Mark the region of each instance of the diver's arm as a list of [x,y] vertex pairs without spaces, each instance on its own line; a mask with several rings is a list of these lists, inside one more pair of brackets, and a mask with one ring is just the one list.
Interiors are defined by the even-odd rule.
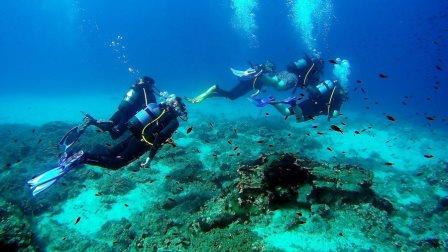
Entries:
[[291,116],[292,114],[290,108],[285,104],[277,103],[272,104],[272,106],[277,110],[284,116]]

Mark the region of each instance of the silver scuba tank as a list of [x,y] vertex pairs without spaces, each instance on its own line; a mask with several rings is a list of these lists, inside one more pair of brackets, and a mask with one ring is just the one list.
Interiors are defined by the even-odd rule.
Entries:
[[324,95],[328,93],[333,89],[335,85],[332,81],[329,80],[325,80],[316,86],[315,88],[318,93],[318,95]]
[[135,133],[139,132],[148,124],[155,119],[161,114],[161,110],[159,106],[159,104],[154,103],[150,103],[143,109],[138,112],[130,119],[128,123],[128,127],[131,131]]

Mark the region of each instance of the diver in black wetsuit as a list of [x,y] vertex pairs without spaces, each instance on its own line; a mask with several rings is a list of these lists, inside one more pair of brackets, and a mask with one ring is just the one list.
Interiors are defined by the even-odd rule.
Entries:
[[159,149],[166,143],[174,144],[170,139],[179,126],[178,117],[183,120],[187,120],[187,113],[185,105],[182,102],[181,98],[170,95],[163,94],[165,101],[159,104],[155,103],[149,103],[146,107],[130,116],[130,120],[124,124],[130,133],[127,138],[110,149],[104,148],[100,146],[95,148],[91,151],[80,151],[74,152],[70,149],[85,129],[81,126],[76,127],[66,134],[59,144],[65,149],[59,160],[57,167],[47,171],[27,181],[28,184],[34,196],[45,190],[54,184],[60,178],[71,170],[86,164],[93,165],[115,170],[129,164],[149,151],[149,156],[143,165],[146,165],[149,161],[153,159]]
[[248,93],[249,91],[254,90],[256,95],[262,87],[269,86],[275,86],[279,80],[275,79],[275,65],[268,60],[265,64],[254,66],[244,71],[240,71],[231,69],[234,75],[238,77],[238,83],[231,89],[227,91],[221,88],[217,85],[212,86],[204,92],[194,98],[188,100],[189,102],[194,103],[199,103],[206,99],[213,97],[222,97],[234,100]]
[[300,102],[298,99],[290,100],[287,104],[283,103],[271,102],[270,104],[274,106],[279,112],[285,116],[295,115],[297,121],[300,122],[310,120],[317,116],[324,115],[329,119],[338,116],[342,105],[347,99],[347,93],[337,81],[325,80],[327,81],[322,82],[315,86],[310,84],[307,88],[308,98]]
[[120,137],[126,130],[126,124],[132,116],[142,109],[146,107],[149,103],[156,103],[156,98],[154,92],[155,86],[155,82],[152,78],[147,76],[143,76],[132,86],[130,88],[121,102],[117,110],[108,121],[96,120],[91,115],[86,114],[85,121],[86,126],[93,125],[97,127],[103,131],[109,132],[112,139],[116,139]]
[[97,148],[90,152],[84,152],[83,159],[83,163],[102,167],[110,169],[118,169],[130,163],[144,154],[149,150],[149,160],[152,160],[162,145],[168,141],[179,126],[178,117],[182,118],[186,117],[186,109],[180,98],[176,97],[171,97],[165,102],[160,104],[152,103],[136,114],[126,123],[126,128],[132,133],[124,140],[110,149],[105,151],[104,148]]

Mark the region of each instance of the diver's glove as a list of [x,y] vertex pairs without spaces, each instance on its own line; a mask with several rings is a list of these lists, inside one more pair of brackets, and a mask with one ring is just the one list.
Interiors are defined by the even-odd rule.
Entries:
[[257,107],[265,107],[266,105],[273,104],[273,103],[275,100],[276,99],[272,96],[268,96],[270,97],[260,98],[262,99],[254,98],[252,100]]

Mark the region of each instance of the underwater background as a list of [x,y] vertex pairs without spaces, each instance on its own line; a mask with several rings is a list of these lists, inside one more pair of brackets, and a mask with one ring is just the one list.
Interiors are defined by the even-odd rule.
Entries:
[[[248,251],[396,251],[446,250],[448,243],[448,161],[447,62],[448,2],[444,0],[423,1],[375,0],[283,0],[109,1],[43,0],[39,1],[5,0],[0,11],[0,137],[0,250],[47,251]],[[82,120],[81,110],[100,118],[109,118],[130,86],[142,75],[154,77],[157,88],[184,97],[192,97],[214,83],[229,89],[237,83],[229,68],[246,69],[249,62],[262,63],[269,59],[280,69],[305,54],[320,56],[326,61],[324,79],[334,79],[332,59],[341,58],[350,61],[348,100],[342,107],[342,115],[328,122],[325,117],[298,124],[293,118],[286,120],[270,108],[258,108],[244,97],[234,101],[216,98],[197,104],[187,104],[189,118],[173,137],[178,147],[165,146],[148,168],[140,168],[139,161],[117,171],[88,166],[72,171],[46,192],[33,198],[26,184],[27,180],[53,166],[58,157],[57,143],[67,130]],[[107,136],[91,130],[82,138],[88,146],[101,142],[114,143]],[[267,90],[264,96],[274,92],[278,97],[287,98],[291,93]],[[344,134],[329,130],[330,125],[339,125]],[[284,181],[298,175],[298,181]]]

